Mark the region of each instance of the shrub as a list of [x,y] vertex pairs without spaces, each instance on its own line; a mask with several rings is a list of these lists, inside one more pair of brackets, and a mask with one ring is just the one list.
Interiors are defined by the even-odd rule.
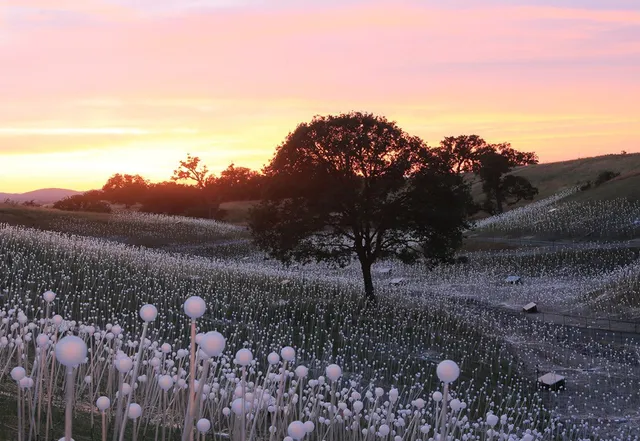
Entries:
[[101,200],[96,199],[94,194],[88,194],[83,194],[66,197],[54,203],[53,208],[66,211],[83,211],[90,212],[111,213],[111,208],[109,204]]
[[588,190],[592,187],[592,183],[591,181],[587,181],[587,182],[581,185],[580,185],[579,189],[580,191],[584,191]]
[[607,170],[600,173],[596,179],[594,183],[594,186],[598,186],[620,175],[620,173]]

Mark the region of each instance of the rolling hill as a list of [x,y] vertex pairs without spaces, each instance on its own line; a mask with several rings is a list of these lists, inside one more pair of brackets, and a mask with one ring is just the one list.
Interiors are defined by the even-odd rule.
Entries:
[[[593,182],[602,171],[613,171],[621,175],[597,187],[593,187],[587,191],[578,193],[571,198],[578,199],[611,199],[623,197],[633,200],[640,200],[640,153],[598,156],[551,163],[546,163],[521,167],[515,170],[513,174],[527,178],[540,191],[536,199],[546,198],[566,188],[583,184],[589,181]],[[480,200],[482,196],[480,182],[475,176],[472,181],[472,190],[475,198]]]
[[55,202],[65,197],[77,194],[81,194],[82,192],[68,189],[50,188],[40,189],[24,193],[0,193],[0,202],[8,199],[19,202],[32,201],[42,204],[46,204]]

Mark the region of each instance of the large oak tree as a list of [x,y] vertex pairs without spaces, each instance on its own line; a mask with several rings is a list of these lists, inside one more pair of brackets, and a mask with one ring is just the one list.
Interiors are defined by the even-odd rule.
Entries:
[[336,116],[316,117],[310,122],[300,124],[277,149],[273,158],[264,170],[264,198],[251,214],[250,225],[256,243],[273,257],[285,262],[328,261],[343,266],[356,257],[361,266],[366,297],[369,301],[375,301],[371,270],[372,264],[381,258],[394,256],[409,264],[421,260],[430,264],[451,259],[456,248],[461,244],[470,198],[469,189],[458,175],[418,137],[408,135],[393,122],[368,113],[349,113]]

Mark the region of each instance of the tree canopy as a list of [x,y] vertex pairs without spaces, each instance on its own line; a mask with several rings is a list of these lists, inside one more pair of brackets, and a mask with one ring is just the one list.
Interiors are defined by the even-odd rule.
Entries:
[[457,174],[474,173],[480,178],[485,199],[483,209],[490,213],[502,213],[504,209],[504,204],[512,205],[522,200],[531,200],[539,192],[526,178],[509,174],[515,167],[538,163],[538,158],[534,152],[521,152],[513,149],[509,143],[489,144],[483,139],[476,135],[461,135],[456,137],[451,136],[444,139],[436,150],[439,157],[448,164],[449,168]]
[[105,199],[113,203],[123,204],[128,208],[135,204],[144,200],[149,186],[149,181],[139,175],[122,174],[116,173],[107,180],[102,189]]
[[420,260],[430,263],[451,259],[456,247],[461,243],[470,199],[469,190],[460,177],[418,137],[408,135],[393,122],[371,114],[354,112],[335,116],[315,116],[310,123],[301,123],[277,149],[271,161],[264,169],[264,198],[251,213],[250,225],[256,244],[274,257],[284,262],[329,261],[341,266],[349,264],[355,255],[361,265],[367,299],[375,301],[371,272],[371,265],[381,258],[394,256],[409,264]]
[[488,145],[477,152],[477,160],[474,166],[474,172],[480,177],[485,198],[484,209],[491,213],[503,213],[505,204],[512,205],[522,200],[532,200],[538,191],[526,178],[509,174],[515,167],[539,163],[536,154],[532,152],[521,152],[513,149],[509,143]]

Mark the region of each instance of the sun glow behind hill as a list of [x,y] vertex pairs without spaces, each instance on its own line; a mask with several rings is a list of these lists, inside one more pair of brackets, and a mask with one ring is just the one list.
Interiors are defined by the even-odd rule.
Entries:
[[14,192],[53,186],[84,190],[100,187],[114,172],[139,173],[154,181],[166,179],[187,152],[198,155],[216,172],[232,163],[257,168],[269,160],[275,148],[299,122],[308,121],[313,115],[360,110],[381,114],[397,121],[402,128],[435,146],[443,136],[476,133],[490,142],[510,141],[516,149],[537,151],[544,162],[615,152],[640,150],[640,94],[639,35],[640,11],[630,2],[569,1],[563,8],[545,6],[538,0],[465,2],[464,7],[416,1],[330,2],[309,1],[300,6],[287,1],[222,3],[207,7],[191,2],[136,2],[108,0],[10,0],[0,5],[0,63],[3,67],[0,110],[0,190]]

